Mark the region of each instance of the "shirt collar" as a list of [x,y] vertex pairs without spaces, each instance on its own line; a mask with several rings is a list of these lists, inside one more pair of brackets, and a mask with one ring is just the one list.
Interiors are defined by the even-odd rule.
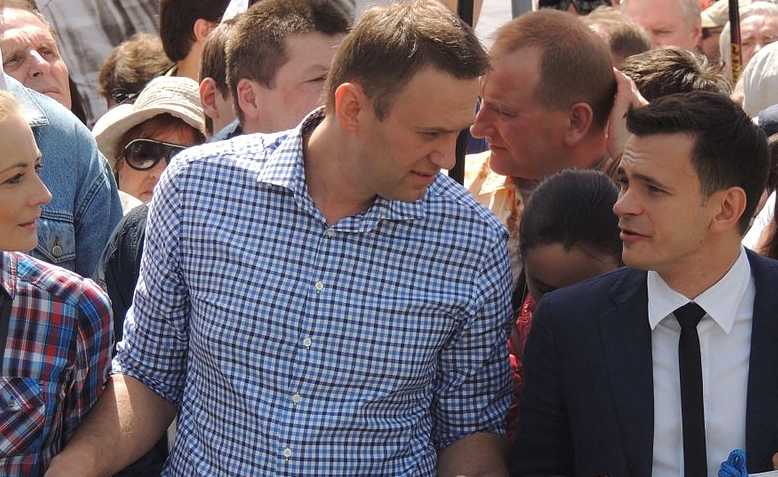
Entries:
[[16,260],[14,254],[5,252],[0,252],[0,292],[8,297],[13,301],[16,289]]
[[[309,114],[291,133],[286,132],[274,138],[281,142],[268,159],[258,176],[258,181],[264,183],[271,184],[285,188],[297,195],[307,195],[307,189],[305,181],[303,144],[303,138],[311,133],[321,122],[325,116],[325,109],[322,107]],[[423,216],[425,209],[424,202],[431,192],[428,190],[423,199],[413,202],[404,202],[377,197],[373,204],[364,214],[365,219],[406,221]],[[433,189],[441,179],[439,176],[429,189]],[[264,135],[272,143],[273,136]]]
[[[749,284],[753,279],[751,275],[751,269],[745,251],[741,246],[740,254],[728,272],[715,284],[696,297],[693,301],[702,307],[706,312],[723,331],[728,334],[734,325],[738,308],[744,296]],[[647,276],[648,309],[649,323],[652,330],[675,310],[692,300],[672,289],[661,277],[656,271],[649,271]]]

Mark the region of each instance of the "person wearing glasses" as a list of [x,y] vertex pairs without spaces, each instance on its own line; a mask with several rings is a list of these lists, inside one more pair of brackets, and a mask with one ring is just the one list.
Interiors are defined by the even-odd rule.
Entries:
[[[122,104],[111,110],[98,120],[93,130],[98,146],[112,166],[119,190],[124,193],[123,202],[125,212],[140,202],[147,203],[151,200],[154,188],[161,174],[174,155],[186,148],[204,142],[204,119],[197,82],[183,77],[158,77],[151,81],[131,104]],[[127,198],[126,194],[135,199]]]
[[[163,77],[154,79],[144,88],[132,104],[122,104],[109,111],[95,126],[94,131],[99,146],[111,163],[121,192],[128,196],[126,215],[117,227],[104,252],[101,265],[98,269],[95,279],[104,286],[110,298],[114,316],[114,332],[117,342],[122,338],[125,315],[131,304],[139,273],[140,260],[145,240],[145,227],[148,211],[147,203],[151,200],[154,188],[161,174],[175,155],[187,147],[203,143],[204,117],[199,98],[199,84],[186,77]],[[168,454],[167,443],[163,437],[149,452],[117,475],[122,477],[159,476]],[[132,208],[131,203],[140,205]]]

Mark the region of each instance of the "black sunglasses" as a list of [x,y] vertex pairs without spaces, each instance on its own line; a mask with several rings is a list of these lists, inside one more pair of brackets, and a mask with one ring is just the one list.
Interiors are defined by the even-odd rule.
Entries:
[[143,171],[153,169],[163,158],[168,165],[173,156],[184,150],[188,146],[167,143],[151,139],[135,139],[127,144],[124,149],[123,158],[130,167],[136,170]]
[[112,99],[116,105],[127,104],[133,104],[135,100],[139,94],[139,92],[135,92],[118,89],[110,91],[110,95]]

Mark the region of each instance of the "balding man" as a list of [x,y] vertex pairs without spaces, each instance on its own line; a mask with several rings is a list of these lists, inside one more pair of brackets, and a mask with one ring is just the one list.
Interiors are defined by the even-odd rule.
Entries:
[[648,31],[654,47],[674,46],[689,49],[696,49],[701,37],[701,23],[700,8],[697,0],[623,0],[620,5],[623,12]]

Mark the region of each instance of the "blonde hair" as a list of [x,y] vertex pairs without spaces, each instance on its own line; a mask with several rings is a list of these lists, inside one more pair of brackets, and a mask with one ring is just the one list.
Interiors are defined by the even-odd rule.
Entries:
[[14,95],[12,93],[5,91],[0,91],[0,122],[5,121],[8,117],[19,113],[20,109]]

